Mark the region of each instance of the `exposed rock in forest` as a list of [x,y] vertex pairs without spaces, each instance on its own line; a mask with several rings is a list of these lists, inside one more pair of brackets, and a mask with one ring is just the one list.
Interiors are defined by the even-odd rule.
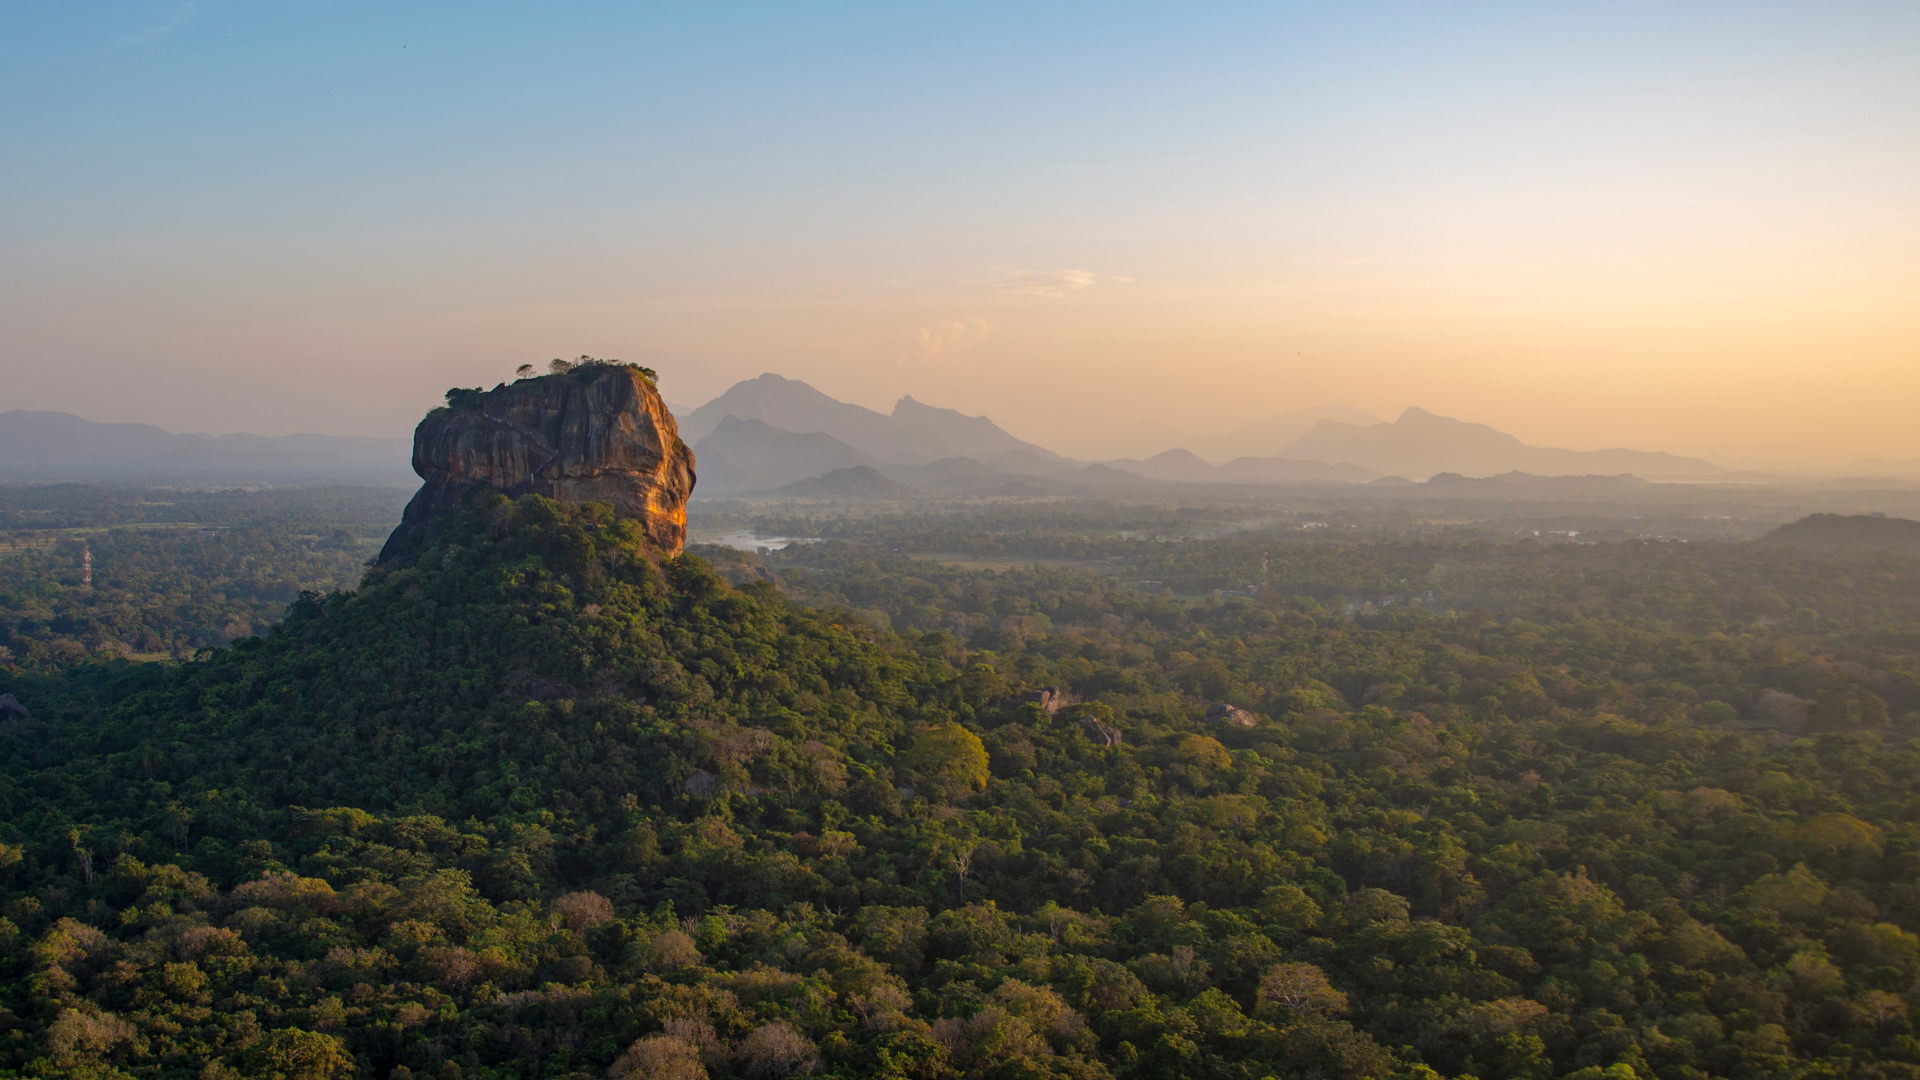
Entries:
[[1090,715],[1082,715],[1078,721],[1084,733],[1090,740],[1103,746],[1114,747],[1121,746],[1124,738],[1118,729],[1104,723]]
[[380,554],[383,563],[407,557],[425,542],[437,518],[460,510],[470,494],[492,491],[514,496],[536,494],[568,503],[610,502],[620,516],[639,520],[653,543],[664,552],[677,555],[685,544],[686,504],[695,484],[695,457],[678,436],[676,423],[649,378],[635,366],[609,363],[582,366],[567,372],[500,385],[490,391],[450,390],[446,407],[431,411],[416,429],[412,466],[425,482]]
[[1064,707],[1081,702],[1079,696],[1056,686],[1045,686],[1026,691],[1013,697],[994,701],[991,707],[1004,709],[1016,707],[1022,704],[1037,704],[1050,715],[1055,715]]
[[30,713],[17,699],[12,693],[0,694],[0,719],[29,718]]
[[695,769],[682,785],[683,791],[697,798],[706,799],[711,798],[719,791],[719,781],[717,776],[704,770]]
[[1239,727],[1250,728],[1257,726],[1258,720],[1253,714],[1225,702],[1211,705],[1205,715],[1210,719],[1220,720]]

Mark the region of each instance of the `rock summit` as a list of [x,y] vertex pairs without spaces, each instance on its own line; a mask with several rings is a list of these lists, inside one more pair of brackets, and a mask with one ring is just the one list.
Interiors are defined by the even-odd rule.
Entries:
[[619,516],[641,521],[648,538],[666,554],[679,554],[686,540],[686,504],[696,482],[694,453],[680,440],[675,422],[648,374],[633,364],[595,363],[559,373],[500,384],[492,390],[449,390],[447,406],[431,411],[416,428],[412,466],[424,482],[378,557],[385,564],[407,557],[426,543],[436,518],[459,511],[471,495],[495,491],[511,496],[536,494],[567,503],[609,502]]

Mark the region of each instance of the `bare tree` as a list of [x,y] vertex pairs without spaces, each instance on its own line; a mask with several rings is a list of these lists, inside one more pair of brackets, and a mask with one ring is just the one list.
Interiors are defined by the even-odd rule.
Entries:
[[1270,968],[1263,977],[1258,988],[1258,999],[1261,1005],[1277,1006],[1298,1013],[1339,1014],[1347,1009],[1347,995],[1331,986],[1323,971],[1315,965],[1303,963],[1283,963]]
[[963,897],[970,872],[975,848],[969,847],[954,856],[953,862],[959,882],[960,890]]
[[777,1021],[760,1026],[740,1044],[737,1054],[746,1062],[745,1074],[755,1080],[777,1080],[792,1074],[812,1072],[818,1063],[817,1050],[813,1042],[792,1026],[783,1022]]
[[697,1049],[683,1040],[669,1035],[654,1035],[636,1041],[609,1067],[608,1076],[616,1080],[707,1080],[707,1072],[699,1058]]
[[80,847],[81,835],[78,829],[70,831],[69,835],[70,843],[83,877],[84,883],[89,886],[93,883],[93,851]]
[[552,912],[576,934],[613,918],[614,912],[610,901],[597,893],[589,891],[580,891],[566,894],[556,899],[552,905]]

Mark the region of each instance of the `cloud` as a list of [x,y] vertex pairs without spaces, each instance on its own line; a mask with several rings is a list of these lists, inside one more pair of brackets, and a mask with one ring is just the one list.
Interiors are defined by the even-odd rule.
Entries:
[[195,12],[198,0],[187,0],[178,6],[171,17],[165,22],[151,27],[136,34],[125,35],[119,40],[122,45],[151,45],[156,44],[191,19]]
[[940,362],[952,359],[987,340],[995,329],[993,324],[979,317],[967,319],[945,319],[917,329],[914,347],[920,359],[927,362]]
[[1017,292],[1023,296],[1049,296],[1055,300],[1071,292],[1076,292],[1101,279],[1091,271],[1003,271],[997,279],[988,283],[1007,292]]

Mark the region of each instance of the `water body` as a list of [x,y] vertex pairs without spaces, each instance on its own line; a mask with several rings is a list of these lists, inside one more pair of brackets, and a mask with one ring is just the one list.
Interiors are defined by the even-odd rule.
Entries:
[[780,551],[793,544],[801,544],[818,542],[820,538],[779,536],[762,537],[749,530],[739,530],[725,533],[711,542],[719,545],[742,551],[753,552],[761,550]]

